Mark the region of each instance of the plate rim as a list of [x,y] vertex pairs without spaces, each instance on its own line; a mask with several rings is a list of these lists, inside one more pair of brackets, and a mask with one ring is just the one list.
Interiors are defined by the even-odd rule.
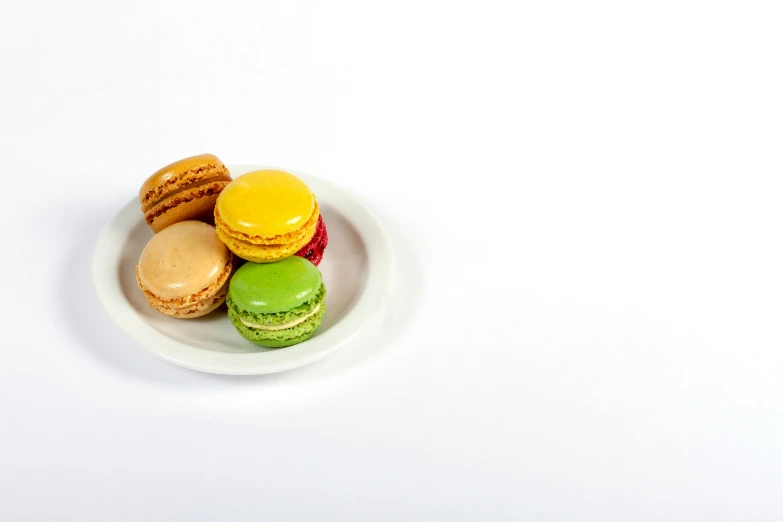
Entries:
[[[202,372],[229,375],[256,375],[274,373],[298,368],[319,360],[357,335],[384,308],[396,280],[396,262],[392,241],[379,219],[353,193],[331,182],[297,170],[256,164],[226,165],[234,178],[253,170],[270,169],[283,170],[299,177],[309,186],[318,185],[328,188],[329,196],[325,200],[340,210],[355,229],[365,245],[367,256],[367,270],[358,295],[335,324],[308,341],[282,349],[245,353],[211,351],[176,340],[159,331],[142,318],[125,296],[120,283],[118,265],[120,247],[125,244],[130,228],[126,223],[131,212],[138,212],[139,220],[143,219],[137,198],[133,198],[111,217],[101,230],[94,248],[91,267],[93,284],[99,302],[104,311],[123,333],[155,356],[175,365]],[[106,260],[113,260],[113,270],[105,270]]]

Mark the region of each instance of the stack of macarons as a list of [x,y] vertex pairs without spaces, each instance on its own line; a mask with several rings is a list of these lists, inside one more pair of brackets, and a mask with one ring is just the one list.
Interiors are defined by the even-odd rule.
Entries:
[[228,170],[218,158],[209,153],[184,159],[162,168],[147,179],[140,190],[139,197],[146,221],[156,234],[143,249],[136,271],[137,283],[153,309],[174,318],[196,318],[218,309],[225,301],[228,305],[228,317],[240,335],[251,342],[267,347],[289,346],[309,339],[320,325],[326,310],[324,284],[317,266],[322,260],[328,236],[316,197],[302,180],[287,172],[279,170],[258,170],[232,179]]

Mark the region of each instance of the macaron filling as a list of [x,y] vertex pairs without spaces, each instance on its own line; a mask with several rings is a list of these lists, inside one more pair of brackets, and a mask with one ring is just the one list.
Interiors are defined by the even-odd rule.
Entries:
[[309,318],[316,314],[321,308],[320,302],[311,312],[289,323],[273,326],[254,323],[241,318],[240,321],[249,328],[268,330],[281,330],[291,328],[304,322]]

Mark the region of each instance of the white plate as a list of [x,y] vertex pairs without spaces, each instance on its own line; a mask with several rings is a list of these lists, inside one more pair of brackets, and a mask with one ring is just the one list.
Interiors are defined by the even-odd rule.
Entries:
[[[167,361],[187,368],[213,373],[241,375],[273,373],[300,367],[319,359],[354,336],[367,321],[381,311],[394,282],[395,262],[391,240],[377,218],[355,198],[331,183],[303,173],[288,170],[304,181],[317,196],[328,232],[329,242],[320,267],[327,290],[327,313],[322,324],[313,337],[301,344],[279,349],[265,349],[247,341],[233,329],[224,307],[202,318],[185,320],[169,318],[151,309],[135,282],[135,266],[142,250],[153,234],[146,224],[137,199],[130,201],[103,229],[95,249],[92,268],[95,287],[100,301],[108,314],[125,333],[154,354]],[[241,165],[228,167],[233,177],[255,170],[274,167]]]

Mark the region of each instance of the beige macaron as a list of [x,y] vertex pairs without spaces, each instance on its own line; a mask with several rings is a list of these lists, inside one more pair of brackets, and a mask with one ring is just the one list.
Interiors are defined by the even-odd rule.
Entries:
[[233,255],[219,239],[214,227],[203,222],[190,220],[179,222],[167,227],[154,236],[144,248],[136,268],[137,284],[144,293],[151,307],[167,315],[178,318],[193,318],[202,316],[218,308],[225,300],[233,267]]

